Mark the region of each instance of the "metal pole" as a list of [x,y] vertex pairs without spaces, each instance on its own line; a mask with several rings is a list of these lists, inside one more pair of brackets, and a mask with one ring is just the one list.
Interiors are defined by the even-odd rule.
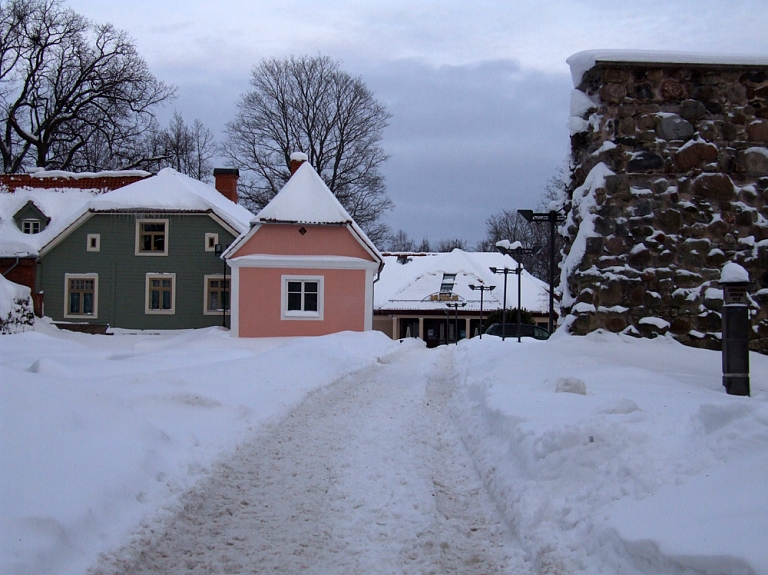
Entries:
[[506,311],[507,303],[506,305],[507,285],[507,280],[508,270],[505,266],[504,270],[504,288],[503,303],[502,326],[502,341],[506,340],[505,339],[506,331]]
[[458,304],[455,304],[455,320],[454,324],[455,330],[455,342],[457,346],[459,338],[458,327]]
[[[481,296],[480,317],[480,326],[479,330],[480,332],[479,336],[481,340],[482,339],[483,321],[483,295],[485,290],[483,286],[480,286]],[[470,324],[471,326],[471,321]]]
[[555,225],[557,217],[557,213],[553,210],[549,211],[550,231],[550,259],[549,282],[550,286],[549,299],[549,316],[548,327],[550,334],[553,333],[554,319],[554,295],[555,251]]
[[519,261],[517,263],[517,271],[516,271],[518,279],[518,292],[517,315],[517,323],[518,343],[522,342],[521,341],[521,277],[522,267]]

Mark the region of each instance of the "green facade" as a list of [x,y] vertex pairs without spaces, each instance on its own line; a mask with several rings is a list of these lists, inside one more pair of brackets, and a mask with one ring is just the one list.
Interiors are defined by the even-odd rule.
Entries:
[[[85,322],[129,329],[183,329],[222,325],[222,313],[205,314],[205,275],[223,275],[225,263],[211,251],[206,251],[206,234],[218,234],[218,243],[230,245],[236,237],[209,214],[137,213],[95,213],[39,259],[37,275],[38,289],[44,291],[44,314],[58,321]],[[97,308],[95,317],[65,318],[65,306],[68,302],[66,274],[97,274]],[[175,305],[172,313],[152,313],[147,311],[147,274],[175,274]],[[141,220],[167,220],[167,255],[137,255],[137,223]],[[89,235],[97,235],[98,251],[94,250],[92,237],[89,251]],[[229,326],[228,314],[225,323]]]

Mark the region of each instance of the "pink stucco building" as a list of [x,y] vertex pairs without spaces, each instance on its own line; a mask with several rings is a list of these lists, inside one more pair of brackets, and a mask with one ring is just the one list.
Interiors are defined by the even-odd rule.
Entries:
[[384,263],[380,253],[337,200],[303,154],[293,154],[299,165],[286,185],[256,217],[257,223],[233,243],[224,255],[232,270],[231,287],[231,335],[238,337],[312,336],[347,330],[360,331],[372,329],[373,307],[373,285]]

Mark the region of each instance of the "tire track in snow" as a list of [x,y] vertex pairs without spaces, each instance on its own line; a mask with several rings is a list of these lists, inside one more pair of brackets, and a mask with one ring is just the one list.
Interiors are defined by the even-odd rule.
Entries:
[[89,572],[95,575],[161,573],[273,573],[460,574],[527,573],[521,553],[485,492],[450,417],[450,403],[456,380],[451,350],[414,349],[405,345],[402,352],[375,366],[357,372],[308,397],[283,420],[264,427],[253,439],[241,445],[231,458],[219,464],[210,477],[183,497],[179,512],[143,530],[125,547],[105,557]]

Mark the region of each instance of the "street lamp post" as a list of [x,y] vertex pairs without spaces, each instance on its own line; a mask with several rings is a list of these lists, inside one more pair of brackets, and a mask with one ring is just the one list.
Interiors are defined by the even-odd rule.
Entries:
[[555,263],[555,236],[556,224],[565,222],[566,216],[558,210],[551,210],[548,212],[533,212],[533,210],[518,210],[519,214],[530,223],[537,223],[550,222],[550,255],[549,278],[550,291],[549,292],[549,323],[548,321],[549,332],[552,333],[554,325],[554,285]]
[[[455,319],[454,323],[455,337],[455,343],[458,344],[459,337],[458,336],[458,309],[467,305],[467,302],[457,302],[453,303],[447,303],[448,308],[455,310]],[[447,343],[449,342],[448,333],[446,339]]]
[[490,291],[494,290],[496,286],[490,286],[469,284],[469,288],[474,291],[479,289],[481,298],[480,305],[480,321],[479,336],[482,340],[483,322],[483,295],[485,291]]
[[505,267],[503,268],[489,267],[490,271],[495,274],[501,274],[504,276],[503,299],[502,322],[502,341],[506,340],[505,339],[506,331],[506,309],[507,281],[507,277],[509,273],[513,273],[516,271],[514,269]]
[[[521,242],[517,241],[511,243],[507,240],[502,240],[496,243],[496,247],[499,252],[505,255],[514,256],[517,264],[516,270],[509,270],[515,272],[518,278],[518,287],[517,292],[518,296],[517,311],[517,323],[518,343],[521,343],[521,276],[522,272],[521,255],[533,255],[540,251],[540,247],[530,248],[523,248]],[[492,267],[491,269],[492,272],[496,273]],[[505,326],[501,329],[504,330]]]

